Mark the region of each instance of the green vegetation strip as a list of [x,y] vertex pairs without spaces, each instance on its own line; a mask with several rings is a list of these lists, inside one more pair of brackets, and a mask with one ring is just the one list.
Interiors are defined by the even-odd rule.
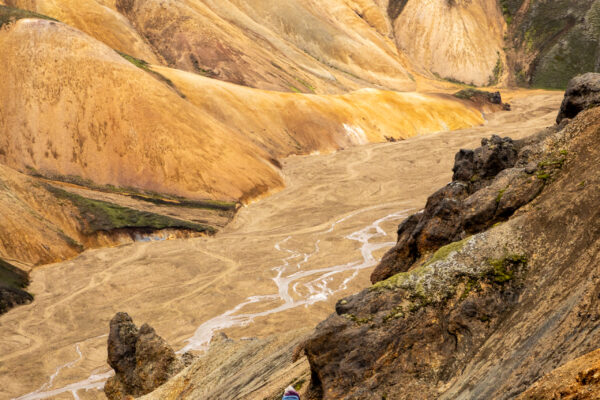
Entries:
[[117,229],[130,228],[157,230],[170,228],[177,229],[184,229],[211,234],[216,232],[216,229],[210,226],[181,220],[158,214],[142,211],[120,206],[112,203],[86,198],[50,185],[45,185],[47,189],[57,197],[68,200],[79,209],[88,226],[88,234],[100,231],[109,231]]
[[177,196],[166,195],[154,192],[142,191],[138,189],[129,187],[117,187],[113,185],[99,185],[90,180],[74,175],[57,175],[45,176],[31,167],[27,167],[28,174],[35,177],[72,184],[93,190],[108,193],[113,193],[130,197],[134,199],[143,201],[159,205],[164,205],[180,207],[236,212],[240,203],[230,201],[212,200],[189,200],[185,198]]
[[28,18],[35,18],[49,20],[53,21],[58,22],[58,20],[44,15],[29,11],[7,6],[0,5],[0,27],[6,24],[9,24],[21,19]]
[[150,74],[155,78],[171,87],[179,96],[185,99],[186,97],[175,85],[171,80],[159,73],[151,69],[150,65],[147,61],[140,59],[119,51],[116,52],[132,64]]
[[181,199],[168,199],[160,197],[133,194],[128,197],[160,205],[180,206],[181,207],[205,209],[209,209],[225,211],[235,211],[237,208],[237,203],[233,202],[220,201],[216,200],[206,200],[196,201]]
[[492,93],[472,88],[468,88],[460,91],[454,94],[453,95],[453,96],[463,100],[472,100],[474,97],[479,96],[483,97],[488,98]]

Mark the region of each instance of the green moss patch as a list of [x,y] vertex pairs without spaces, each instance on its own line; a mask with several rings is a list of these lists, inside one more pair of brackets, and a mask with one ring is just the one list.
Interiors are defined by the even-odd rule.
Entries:
[[172,89],[181,97],[185,99],[186,97],[175,85],[171,80],[159,73],[155,71],[150,68],[150,64],[144,60],[140,59],[119,51],[116,52],[131,63],[137,67],[152,75],[153,77],[166,84]]
[[562,169],[567,160],[567,156],[568,152],[565,150],[560,150],[557,157],[545,160],[538,163],[536,175],[537,178],[546,181],[552,178],[552,177],[558,170]]
[[0,5],[0,28],[5,25],[9,24],[21,19],[28,18],[34,18],[48,20],[58,22],[56,19],[40,14],[30,11],[20,9],[12,7]]
[[462,249],[465,244],[470,238],[470,236],[460,241],[449,244],[438,249],[433,255],[422,267],[425,267],[439,261],[446,259],[451,253],[456,252]]
[[368,324],[368,323],[372,322],[373,318],[373,316],[371,315],[366,317],[360,318],[353,314],[342,314],[341,316],[356,323],[358,325]]
[[170,228],[177,229],[185,229],[203,233],[211,234],[216,232],[215,228],[210,226],[177,219],[162,215],[137,210],[102,201],[86,198],[46,184],[46,189],[57,197],[69,201],[78,208],[86,224],[87,234],[91,234],[100,231],[109,231],[117,229],[134,228],[139,229],[158,230]]
[[492,94],[491,93],[473,88],[469,88],[461,90],[458,92],[453,94],[453,96],[463,100],[472,100],[476,97],[488,97]]
[[138,189],[129,187],[119,187],[112,185],[99,185],[88,179],[73,175],[60,175],[44,176],[32,167],[28,167],[28,174],[32,176],[68,183],[91,189],[97,191],[117,194],[130,197],[134,199],[143,201],[159,205],[166,205],[170,206],[214,210],[234,212],[238,209],[239,203],[230,201],[214,200],[190,200],[182,197],[157,193],[148,191],[142,191]]
[[527,257],[524,255],[516,254],[512,254],[500,259],[491,259],[487,262],[492,266],[492,270],[487,275],[495,283],[503,284],[514,279],[517,269],[522,266],[526,266],[528,261]]
[[489,78],[488,86],[492,86],[498,84],[504,72],[504,65],[502,61],[502,59],[499,53],[498,54],[498,59],[493,71],[493,75]]

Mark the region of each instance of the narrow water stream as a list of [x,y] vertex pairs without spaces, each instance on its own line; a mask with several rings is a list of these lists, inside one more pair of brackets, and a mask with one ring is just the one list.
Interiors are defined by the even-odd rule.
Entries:
[[[368,226],[346,235],[344,239],[359,242],[362,259],[344,264],[312,269],[303,269],[309,260],[319,253],[320,238],[314,244],[314,250],[308,254],[286,247],[286,243],[290,241],[291,235],[274,244],[274,248],[285,255],[281,260],[281,264],[272,268],[276,275],[273,279],[278,292],[268,295],[258,295],[250,296],[233,308],[205,322],[197,328],[193,336],[186,340],[187,344],[177,352],[182,353],[192,350],[201,351],[206,350],[214,334],[224,329],[249,325],[256,319],[302,306],[307,307],[317,302],[324,301],[336,293],[347,288],[348,283],[357,276],[360,270],[374,266],[377,262],[373,254],[377,251],[395,245],[393,241],[371,243],[372,240],[389,236],[381,226],[385,222],[402,220],[408,215],[409,209],[390,214],[376,220]],[[113,375],[113,371],[93,371],[87,379],[59,388],[52,389],[53,382],[60,373],[81,361],[83,357],[79,343],[75,345],[78,358],[58,367],[47,383],[35,391],[19,397],[13,400],[35,400],[46,399],[65,393],[71,393],[74,399],[79,399],[78,392],[82,390],[101,390],[109,377]],[[322,235],[332,233],[338,225],[353,218],[363,212],[374,208],[369,208],[352,213],[334,222]],[[273,307],[259,312],[244,311],[247,307],[259,303],[273,304]],[[350,273],[334,287],[334,275]]]

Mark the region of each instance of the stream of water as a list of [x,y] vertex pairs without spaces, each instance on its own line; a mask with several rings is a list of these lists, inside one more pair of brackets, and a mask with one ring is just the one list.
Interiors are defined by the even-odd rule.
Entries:
[[[206,350],[215,333],[228,328],[246,326],[258,318],[281,312],[302,306],[309,306],[317,302],[324,301],[337,292],[346,289],[349,282],[357,276],[360,270],[374,266],[377,262],[373,254],[380,249],[391,247],[396,242],[386,242],[370,243],[374,239],[386,237],[388,233],[380,226],[385,222],[404,219],[407,215],[408,210],[390,214],[378,219],[369,225],[344,237],[359,243],[362,260],[331,266],[313,269],[301,269],[320,252],[319,246],[321,239],[315,241],[312,252],[306,253],[285,247],[293,237],[289,236],[273,245],[276,250],[285,254],[280,264],[272,269],[276,274],[273,280],[278,290],[275,294],[251,296],[233,308],[205,322],[197,328],[193,336],[186,340],[186,345],[177,352],[182,353],[192,350]],[[113,375],[113,371],[94,371],[84,380],[70,384],[62,388],[52,389],[54,381],[61,371],[72,367],[83,359],[80,349],[80,343],[76,343],[78,358],[58,367],[47,383],[34,392],[19,397],[13,400],[34,400],[47,399],[63,393],[71,393],[74,399],[78,400],[78,390],[101,390],[109,377]],[[367,208],[348,215],[336,221],[326,230],[320,236],[333,232],[336,226],[367,210]],[[262,303],[275,304],[273,308],[257,312],[242,312],[248,306]],[[350,274],[333,287],[335,275],[348,273]]]

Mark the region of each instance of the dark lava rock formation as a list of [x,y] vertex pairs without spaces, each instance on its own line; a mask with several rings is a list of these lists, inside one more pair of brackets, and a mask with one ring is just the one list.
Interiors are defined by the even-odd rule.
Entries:
[[[445,399],[513,399],[524,393],[537,381],[557,368],[600,347],[600,163],[600,107],[582,112],[573,119],[520,142],[494,137],[474,151],[461,151],[456,158],[454,181],[430,198],[424,211],[409,218],[400,226],[398,246],[388,253],[374,276],[375,285],[338,302],[335,312],[319,325],[304,346],[311,368],[312,396],[324,399]],[[593,373],[583,376],[579,386],[598,375]]]
[[25,291],[17,288],[13,288],[4,286],[0,286],[0,315],[6,312],[12,308],[18,305],[28,304],[33,300],[33,296]]
[[424,210],[411,216],[399,226],[397,245],[385,254],[380,264],[376,267],[371,276],[372,283],[386,279],[397,273],[405,271],[418,260],[443,246],[484,230],[496,223],[507,219],[519,208],[534,199],[540,192],[550,176],[549,173],[564,162],[564,157],[559,154],[546,164],[538,164],[534,143],[551,134],[553,130],[541,132],[537,137],[515,142],[511,139],[494,136],[490,139],[483,139],[481,147],[474,150],[460,150],[456,155],[452,182],[429,197]]
[[557,124],[566,118],[572,119],[582,111],[600,105],[600,74],[596,73],[588,73],[583,75],[578,76],[571,80],[565,94],[565,97],[561,106],[557,120]]
[[27,304],[33,301],[33,296],[24,290],[29,283],[29,277],[26,272],[0,259],[0,315],[8,311],[12,308],[19,305]]
[[500,110],[511,111],[511,105],[502,101],[501,93],[497,91],[495,92],[489,92],[471,88],[459,91],[453,95],[453,96],[463,100],[468,100],[474,102],[480,106],[487,105],[497,106],[491,108],[494,110]]
[[110,323],[110,331],[108,341],[108,363],[114,369],[115,375],[108,380],[104,389],[106,396],[112,400],[120,400],[128,396],[138,397],[152,391],[161,385],[184,368],[184,361],[178,358],[172,348],[159,336],[155,333],[154,329],[146,324],[138,329],[128,314],[121,312],[115,315]]

